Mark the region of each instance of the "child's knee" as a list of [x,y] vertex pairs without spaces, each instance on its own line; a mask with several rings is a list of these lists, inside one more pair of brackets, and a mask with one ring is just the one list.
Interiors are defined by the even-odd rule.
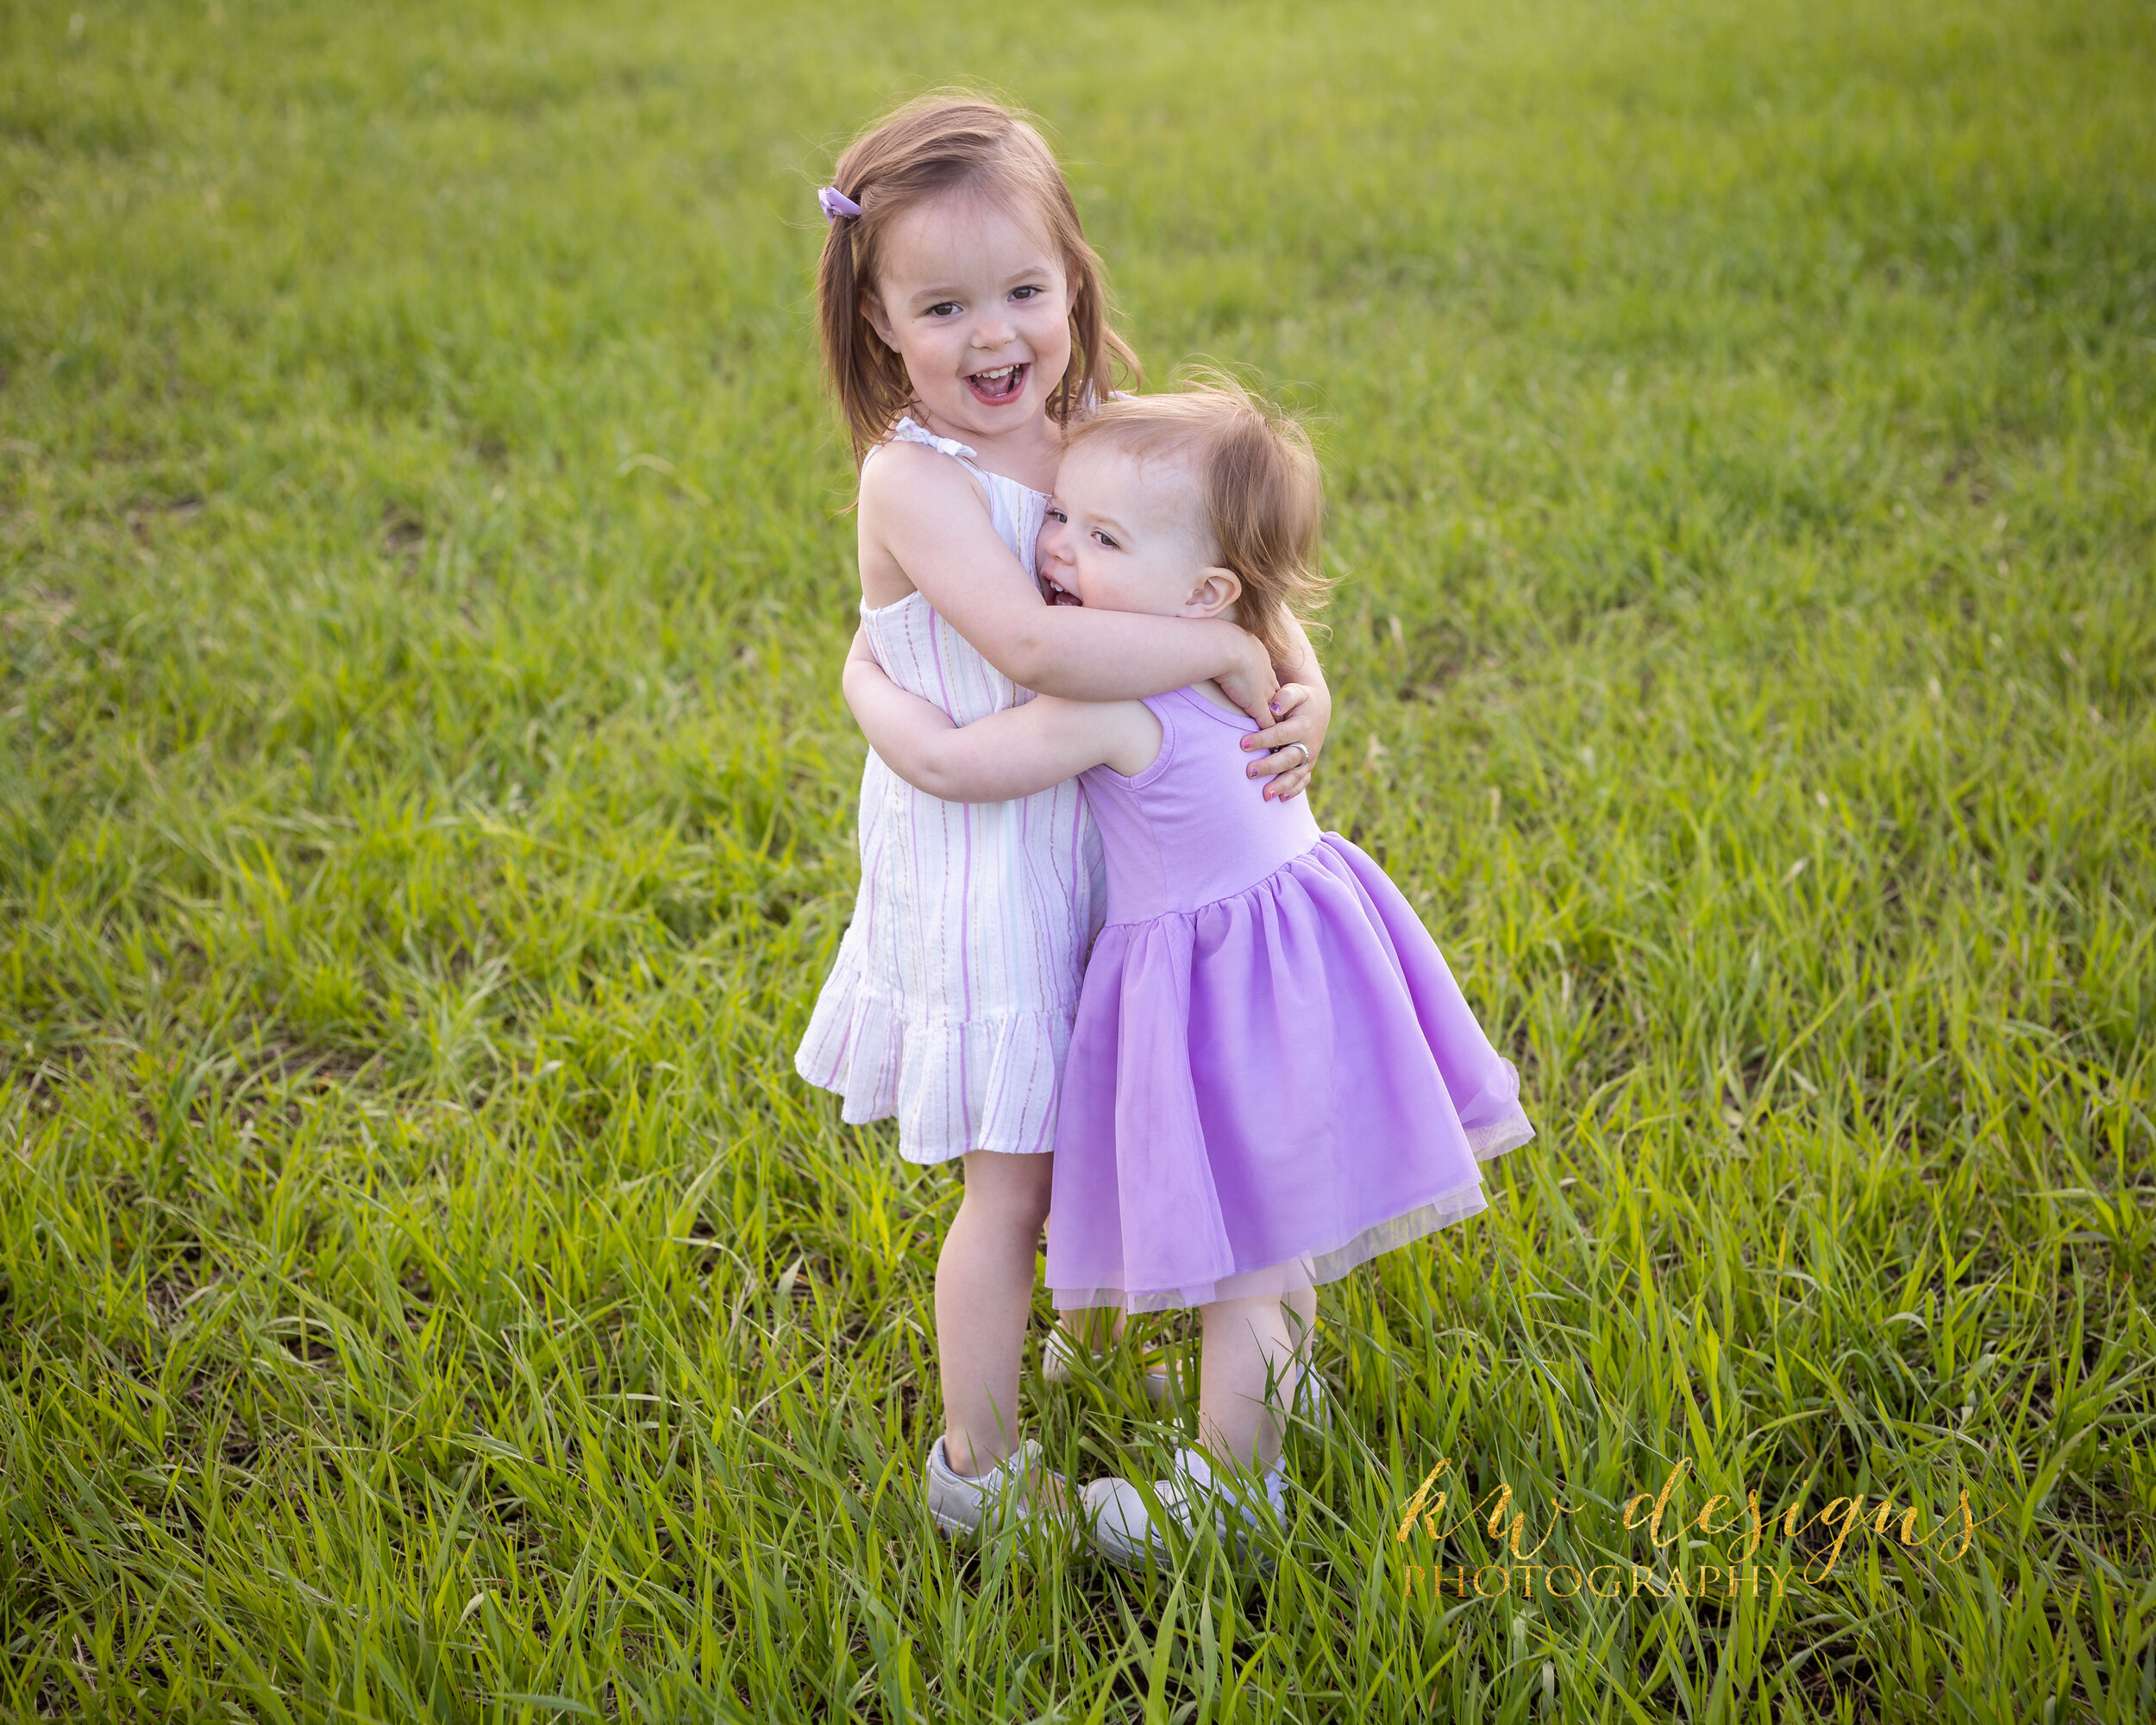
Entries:
[[1030,1239],[1038,1235],[1046,1224],[1050,1208],[1050,1193],[1044,1183],[1037,1190],[1025,1189],[1006,1195],[998,1210],[998,1218],[1014,1230],[1024,1233]]
[[1212,1302],[1200,1308],[1201,1321],[1208,1327],[1220,1327],[1264,1333],[1277,1327],[1280,1321],[1281,1302],[1275,1295],[1243,1295]]
[[965,1157],[966,1186],[962,1205],[996,1225],[1037,1233],[1047,1219],[1052,1187],[1052,1161],[1049,1156],[975,1151]]
[[[1211,1303],[1201,1308],[1201,1320],[1206,1336],[1234,1337],[1238,1342],[1246,1336],[1264,1352],[1298,1347],[1310,1326],[1295,1294],[1243,1296]],[[1310,1313],[1314,1316],[1314,1295],[1310,1296]]]

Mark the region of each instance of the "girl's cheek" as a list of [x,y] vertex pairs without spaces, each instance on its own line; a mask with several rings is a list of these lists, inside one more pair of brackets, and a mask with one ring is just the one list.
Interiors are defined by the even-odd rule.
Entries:
[[1069,327],[1067,310],[1051,313],[1044,313],[1038,319],[1031,333],[1035,347],[1044,349],[1056,343],[1068,345]]

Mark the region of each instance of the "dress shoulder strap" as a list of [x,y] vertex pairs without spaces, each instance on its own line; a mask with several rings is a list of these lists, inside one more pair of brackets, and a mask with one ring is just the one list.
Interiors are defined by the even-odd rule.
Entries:
[[867,459],[871,459],[890,442],[905,442],[925,445],[956,460],[970,472],[985,480],[987,477],[977,466],[977,451],[956,440],[936,436],[907,416],[899,419],[887,437],[870,449]]

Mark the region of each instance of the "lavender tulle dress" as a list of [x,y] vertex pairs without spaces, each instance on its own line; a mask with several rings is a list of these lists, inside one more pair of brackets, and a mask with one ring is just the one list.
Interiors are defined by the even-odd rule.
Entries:
[[1318,829],[1306,800],[1264,801],[1238,741],[1253,724],[1189,689],[1148,699],[1164,731],[1159,757],[1135,777],[1096,767],[1081,779],[1106,851],[1108,921],[1093,949],[1063,1073],[1048,1248],[1048,1279],[1057,1306],[1156,1310],[1308,1288],[1486,1207],[1478,1164],[1531,1139],[1514,1068],[1491,1048],[1424,925],[1383,872],[1351,842]]

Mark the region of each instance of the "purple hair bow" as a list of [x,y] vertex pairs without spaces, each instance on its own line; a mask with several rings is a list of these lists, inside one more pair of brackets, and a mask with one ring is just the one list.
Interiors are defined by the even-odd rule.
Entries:
[[861,206],[833,186],[826,186],[818,193],[819,204],[829,223],[842,217],[858,218],[863,212]]

